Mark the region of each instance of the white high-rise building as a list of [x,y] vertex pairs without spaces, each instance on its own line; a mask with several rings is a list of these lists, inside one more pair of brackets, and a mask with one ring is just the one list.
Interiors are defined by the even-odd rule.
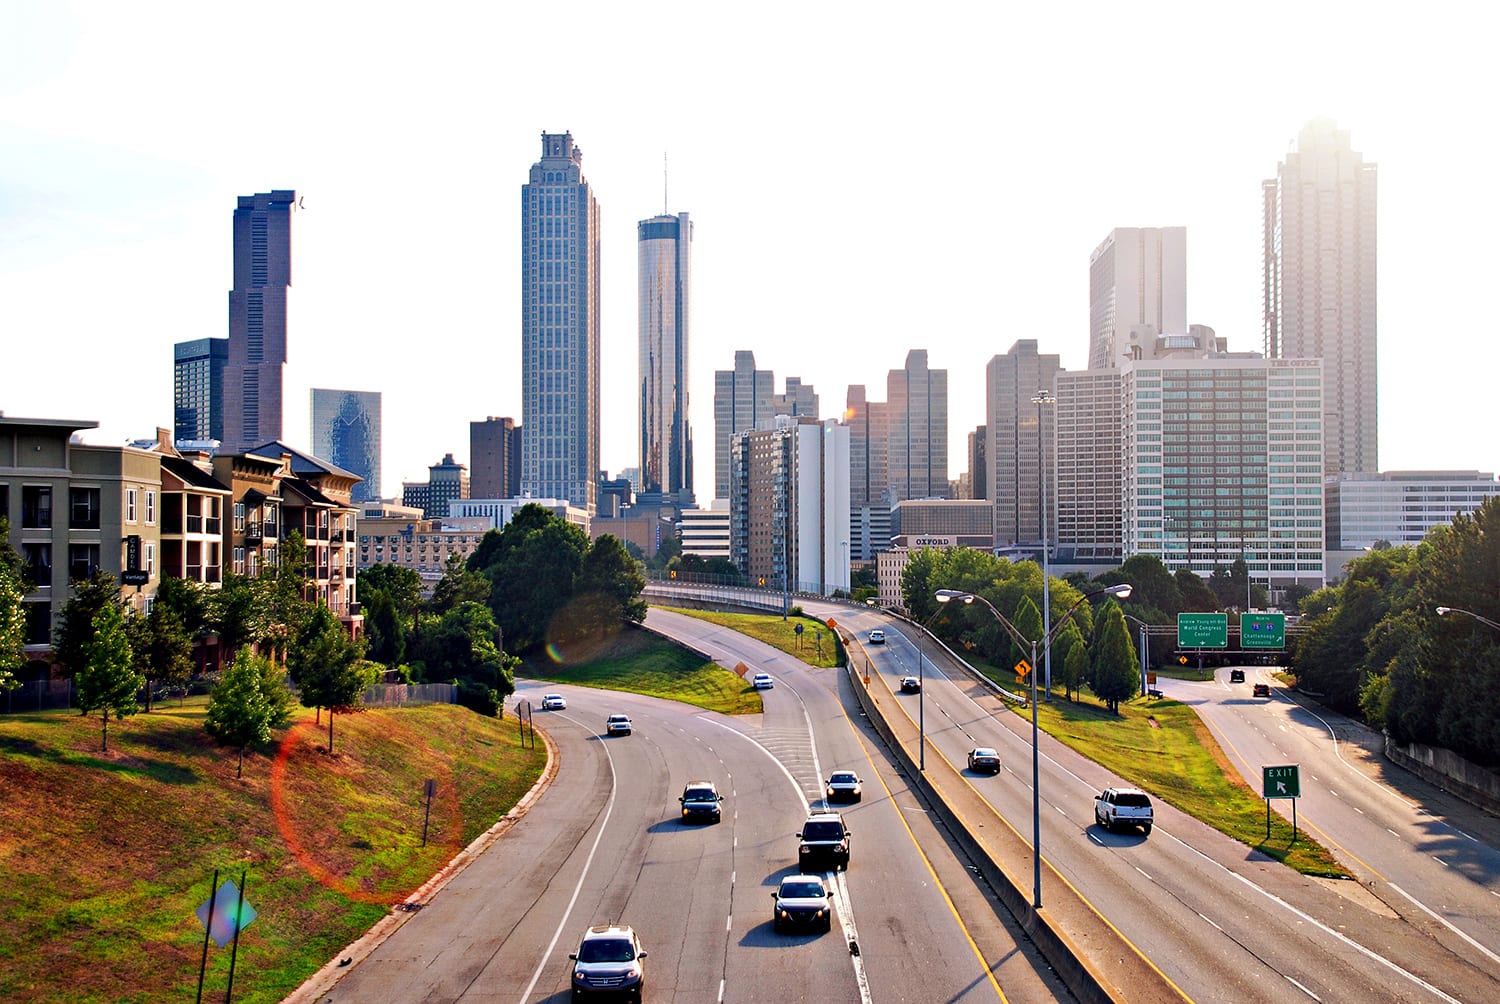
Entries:
[[593,515],[597,506],[600,436],[600,208],[581,170],[582,154],[570,134],[542,134],[543,157],[531,167],[528,183],[522,186],[522,439],[521,490],[535,498],[561,498]]
[[1376,164],[1366,162],[1351,146],[1348,133],[1326,119],[1316,119],[1301,131],[1296,146],[1279,166],[1276,178],[1263,182],[1264,230],[1264,333],[1266,358],[1318,358],[1323,360],[1325,473],[1378,472],[1376,314]]
[[[1055,404],[1038,406],[1034,401],[1042,390],[1055,399],[1061,362],[1056,354],[1039,354],[1036,339],[1018,340],[1007,353],[992,357],[986,368],[986,393],[988,497],[993,507],[994,546],[1039,545],[1043,540],[1041,474],[1044,467],[1049,471],[1048,508],[1053,509],[1057,480],[1050,476],[1054,465],[1055,444],[1053,432]],[[1056,522],[1048,513],[1047,538],[1055,539]]]
[[1127,359],[1148,358],[1156,335],[1186,334],[1186,235],[1184,227],[1158,228],[1118,228],[1112,231],[1092,254],[1090,261],[1090,336],[1089,369],[1118,368]]

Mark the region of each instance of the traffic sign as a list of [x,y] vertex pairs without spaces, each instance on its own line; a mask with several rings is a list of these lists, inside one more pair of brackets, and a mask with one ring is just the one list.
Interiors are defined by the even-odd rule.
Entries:
[[1018,678],[1023,678],[1033,670],[1028,660],[1023,659],[1018,662],[1014,668]]
[[1300,798],[1300,781],[1298,765],[1263,766],[1263,797],[1268,799],[1273,798]]
[[1285,615],[1278,613],[1273,614],[1241,614],[1240,620],[1241,647],[1246,648],[1285,648]]
[[1177,623],[1179,648],[1227,648],[1228,634],[1227,613],[1179,613]]

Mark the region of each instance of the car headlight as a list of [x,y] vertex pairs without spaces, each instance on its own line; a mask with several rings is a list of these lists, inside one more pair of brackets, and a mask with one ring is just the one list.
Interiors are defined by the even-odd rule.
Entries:
[[576,982],[586,982],[586,973],[580,969],[574,971],[573,978]]
[[824,916],[825,910],[823,909],[818,909],[815,914],[815,919],[820,919]]
[[682,815],[685,817],[689,815],[689,811],[685,806],[682,811]]
[[831,797],[835,794],[835,789],[829,786],[826,790],[826,794]]
[[787,919],[789,915],[785,909],[778,909],[778,915],[780,919]]

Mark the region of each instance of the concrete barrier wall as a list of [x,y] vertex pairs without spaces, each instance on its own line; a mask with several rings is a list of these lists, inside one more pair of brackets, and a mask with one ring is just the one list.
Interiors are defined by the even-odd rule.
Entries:
[[1385,737],[1385,753],[1389,759],[1443,789],[1463,799],[1492,812],[1500,813],[1500,776],[1461,757],[1449,750],[1415,743],[1404,746],[1394,743],[1388,733]]

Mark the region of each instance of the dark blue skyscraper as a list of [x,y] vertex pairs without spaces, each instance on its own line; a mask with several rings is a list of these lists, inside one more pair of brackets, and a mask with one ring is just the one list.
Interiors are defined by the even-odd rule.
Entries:
[[311,442],[313,455],[365,479],[352,489],[351,501],[364,501],[381,498],[381,393],[313,388],[311,392]]
[[222,441],[224,434],[223,390],[224,370],[228,356],[228,338],[203,338],[174,344],[174,440],[200,442],[211,440]]
[[290,217],[298,199],[294,190],[281,190],[239,197],[233,220],[233,287],[229,295],[229,347],[225,371],[224,452],[237,452],[255,445],[282,439],[283,380],[287,354],[287,318],[288,292],[291,285]]

